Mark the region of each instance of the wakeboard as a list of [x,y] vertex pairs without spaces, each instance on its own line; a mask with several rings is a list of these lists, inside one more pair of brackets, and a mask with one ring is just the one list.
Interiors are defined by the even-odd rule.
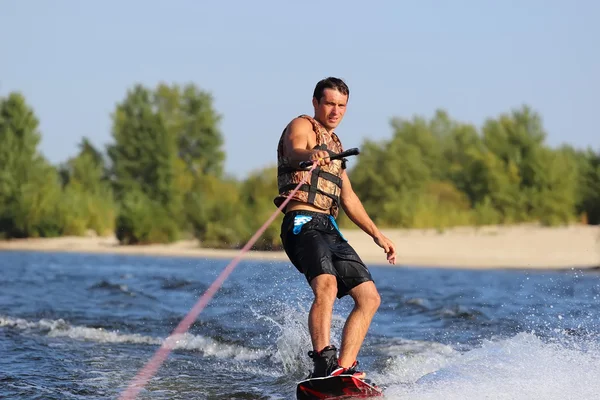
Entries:
[[319,400],[328,399],[332,400],[351,399],[359,399],[383,396],[383,390],[366,380],[362,380],[351,375],[340,375],[338,376],[332,376],[316,378],[309,378],[298,383],[296,392],[297,400]]

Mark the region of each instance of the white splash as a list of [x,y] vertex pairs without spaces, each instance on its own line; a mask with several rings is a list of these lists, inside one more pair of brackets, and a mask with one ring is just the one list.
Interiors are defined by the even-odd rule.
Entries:
[[435,345],[423,352],[405,355],[394,355],[384,373],[374,379],[381,379],[378,383],[387,386],[386,399],[421,400],[432,399],[463,400],[488,398],[493,399],[529,400],[596,399],[600,390],[600,346],[597,342],[587,343],[583,346],[544,341],[532,333],[521,333],[509,339],[487,341],[480,347],[461,353],[444,346]]
[[[275,346],[271,351],[273,360],[280,366],[278,372],[281,375],[303,376],[313,369],[312,362],[307,353],[312,347],[308,326],[308,312],[303,305],[299,305],[297,309],[290,305],[282,303],[275,305],[281,309],[270,312],[277,316],[263,315],[253,309],[252,310],[256,318],[268,321],[275,328],[277,332],[273,334]],[[341,339],[341,333],[345,319],[336,313],[332,314],[331,343],[339,347]]]

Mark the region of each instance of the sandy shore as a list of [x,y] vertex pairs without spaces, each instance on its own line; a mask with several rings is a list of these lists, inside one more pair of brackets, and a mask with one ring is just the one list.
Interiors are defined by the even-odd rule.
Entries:
[[[573,226],[552,228],[532,226],[466,228],[456,228],[440,233],[434,230],[386,230],[382,231],[397,245],[399,257],[396,265],[403,266],[476,268],[534,268],[543,269],[600,267],[600,226]],[[61,237],[61,238],[0,241],[0,250],[15,250],[128,254],[221,258],[235,258],[240,250],[222,250],[201,248],[196,241],[183,241],[168,245],[120,246],[114,237]],[[382,250],[363,231],[346,229],[342,232],[369,265],[388,265]],[[244,259],[287,260],[285,253],[252,251],[244,255]]]

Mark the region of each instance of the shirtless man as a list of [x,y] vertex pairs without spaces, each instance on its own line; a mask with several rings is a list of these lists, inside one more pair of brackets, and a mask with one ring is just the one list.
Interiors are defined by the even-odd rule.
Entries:
[[[298,270],[304,274],[314,293],[314,300],[310,310],[308,321],[313,350],[308,353],[313,360],[314,369],[310,377],[350,374],[364,379],[365,373],[358,371],[357,357],[374,315],[380,304],[380,297],[369,270],[339,231],[335,219],[341,206],[351,221],[372,237],[375,243],[384,249],[389,263],[395,264],[396,253],[394,244],[382,234],[368,215],[353,189],[346,173],[344,160],[329,160],[330,152],[339,153],[343,150],[341,143],[334,131],[344,117],[349,96],[349,88],[341,79],[330,77],[317,82],[313,96],[314,117],[302,115],[292,120],[282,133],[278,148],[278,178],[279,194],[273,201],[278,207],[305,176],[305,183],[284,209],[285,214],[281,228],[281,239],[288,257]],[[354,307],[347,319],[343,329],[339,357],[335,346],[330,343],[330,330],[334,301],[349,294],[354,301]],[[309,160],[318,164],[310,175],[306,169],[299,169],[299,162]]]

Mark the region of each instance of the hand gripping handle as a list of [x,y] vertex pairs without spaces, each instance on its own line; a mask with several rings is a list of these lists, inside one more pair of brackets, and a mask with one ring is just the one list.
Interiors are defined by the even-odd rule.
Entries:
[[[340,153],[334,154],[329,157],[331,161],[332,160],[341,159],[345,157],[358,155],[360,152],[358,148],[351,148],[347,150]],[[313,163],[314,162],[309,160],[307,161],[303,161],[299,163],[300,168],[305,168],[310,167]]]

